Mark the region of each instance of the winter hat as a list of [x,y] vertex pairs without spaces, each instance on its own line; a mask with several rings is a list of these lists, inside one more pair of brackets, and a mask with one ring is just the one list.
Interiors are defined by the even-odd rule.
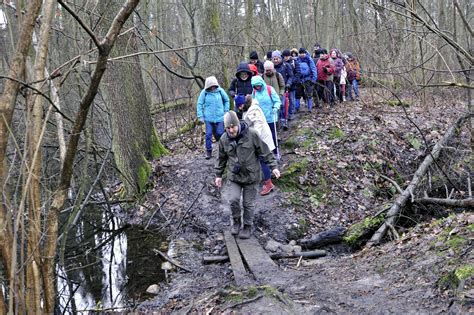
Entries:
[[258,58],[259,60],[258,55],[256,51],[251,51],[249,55],[249,59],[258,60]]
[[284,51],[283,49],[282,55],[283,57],[287,56],[291,56],[291,53],[289,49],[285,49]]
[[303,47],[301,47],[298,52],[301,54],[305,54],[306,53],[306,49]]
[[272,58],[278,57],[278,58],[282,59],[282,56],[280,51],[278,50],[274,51],[272,54]]
[[264,69],[267,70],[274,70],[274,66],[273,62],[269,61],[271,60],[266,60],[264,64]]
[[273,52],[272,51],[268,51],[266,54],[266,59],[269,60],[272,58],[272,54]]
[[319,43],[315,43],[314,48],[314,50],[318,50],[321,49],[321,45]]
[[205,81],[205,87],[204,87],[206,90],[213,86],[219,86],[218,82],[215,76],[209,76],[211,77],[207,77]]
[[257,65],[251,64],[248,65],[250,70],[252,73],[252,75],[258,75],[258,70],[256,66]]
[[235,97],[234,102],[235,100],[235,105],[237,108],[241,106],[241,105],[245,103],[245,95],[243,94],[237,94]]
[[231,127],[234,126],[239,126],[240,124],[240,122],[237,115],[234,111],[230,110],[224,114],[224,124],[225,128]]

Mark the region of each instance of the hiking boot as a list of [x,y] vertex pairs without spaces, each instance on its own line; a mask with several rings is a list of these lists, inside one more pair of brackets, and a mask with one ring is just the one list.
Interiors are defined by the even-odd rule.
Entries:
[[253,226],[244,224],[244,226],[242,230],[240,232],[238,236],[241,239],[246,239],[250,238],[252,230],[252,227]]
[[264,196],[268,194],[273,190],[274,186],[270,178],[264,182],[264,183],[262,191],[260,192],[261,196]]
[[241,221],[240,218],[236,218],[238,219],[233,219],[233,222],[230,233],[235,236],[236,235],[238,235],[240,230],[241,225]]
[[288,129],[288,123],[285,119],[282,123],[282,126],[283,130],[287,131]]
[[212,151],[207,151],[206,153],[206,157],[204,157],[208,160],[212,158]]

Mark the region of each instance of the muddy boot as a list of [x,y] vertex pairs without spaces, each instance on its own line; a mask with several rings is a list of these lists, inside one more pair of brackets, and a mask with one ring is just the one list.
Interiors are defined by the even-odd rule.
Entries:
[[274,186],[270,178],[264,182],[264,183],[262,191],[259,193],[263,196],[268,194],[273,190]]
[[252,226],[250,225],[244,224],[244,226],[242,230],[240,232],[238,236],[241,239],[246,239],[250,238],[252,229]]
[[241,225],[241,221],[240,218],[233,218],[233,223],[231,227],[231,231],[230,231],[233,236],[238,235],[240,230]]
[[206,153],[206,157],[204,157],[208,160],[212,158],[212,151],[208,150]]

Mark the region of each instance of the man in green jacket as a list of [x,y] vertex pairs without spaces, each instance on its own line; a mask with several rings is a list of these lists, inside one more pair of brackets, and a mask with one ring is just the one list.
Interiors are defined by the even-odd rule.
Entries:
[[[259,156],[263,156],[264,160],[272,170],[273,175],[277,178],[281,176],[277,166],[277,162],[269,148],[260,138],[255,130],[249,127],[245,122],[241,122],[234,111],[230,111],[224,114],[224,126],[226,131],[219,140],[219,145],[218,158],[216,164],[216,173],[215,184],[219,189],[222,185],[222,177],[226,166],[231,209],[233,222],[231,230],[231,234],[236,235],[238,234],[239,238],[246,239],[250,237],[252,229],[256,195],[257,193],[257,185],[261,177],[260,170]],[[240,202],[241,194],[243,197],[243,227],[241,230],[241,211]]]

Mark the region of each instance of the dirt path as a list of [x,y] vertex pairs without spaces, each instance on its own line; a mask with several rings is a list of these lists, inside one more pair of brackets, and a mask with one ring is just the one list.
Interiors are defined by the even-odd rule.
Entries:
[[[469,293],[461,298],[441,288],[437,283],[453,257],[462,263],[474,261],[472,253],[462,253],[471,246],[472,238],[448,256],[433,245],[434,226],[424,225],[423,233],[407,234],[398,242],[352,254],[330,249],[330,256],[315,260],[279,260],[278,265],[285,275],[275,283],[263,283],[250,288],[234,288],[230,263],[203,265],[201,261],[203,255],[222,255],[226,253],[223,231],[229,228],[230,213],[225,190],[219,191],[214,186],[214,160],[205,160],[201,151],[164,157],[156,165],[155,186],[146,199],[149,205],[163,204],[160,215],[152,223],[170,230],[170,254],[183,265],[193,270],[192,274],[178,270],[170,275],[169,283],[161,285],[160,293],[154,298],[141,304],[138,310],[190,313],[230,313],[233,309],[240,313],[303,314],[326,313],[431,313],[472,311],[472,298]],[[287,244],[298,233],[302,236],[338,225],[350,225],[363,215],[354,211],[374,211],[378,200],[385,201],[386,197],[367,193],[367,175],[362,167],[348,168],[347,155],[355,163],[369,143],[381,138],[389,145],[392,136],[395,142],[400,140],[396,130],[402,128],[403,119],[391,109],[387,112],[367,110],[362,104],[348,103],[331,113],[301,114],[293,129],[280,135],[288,143],[295,140],[300,146],[283,146],[282,171],[290,172],[292,165],[303,159],[309,159],[308,169],[289,179],[305,188],[299,192],[288,188],[286,183],[276,181],[277,189],[268,196],[257,198],[255,219],[256,235],[263,247],[269,239]],[[336,133],[334,126],[342,130],[345,136],[344,141],[336,137],[323,138],[322,134]],[[320,188],[323,184],[321,177],[325,178],[326,185],[333,185],[330,191],[305,190],[307,186]],[[450,223],[469,227],[471,218],[461,217]],[[441,130],[449,120],[440,111],[437,119]],[[337,162],[328,162],[328,156],[338,150],[344,153],[329,159]],[[418,153],[407,149],[407,158],[415,158]],[[431,128],[429,122],[420,119],[421,128]],[[384,125],[379,129],[368,127],[368,123]],[[144,212],[135,215],[135,222],[139,223]],[[401,121],[399,125],[393,123],[395,115]],[[393,146],[392,151],[405,149]],[[472,280],[465,285],[472,289]],[[318,168],[318,163],[330,166]],[[348,155],[347,144],[353,151]],[[318,185],[311,185],[316,177]],[[307,130],[315,130],[310,136]],[[316,175],[310,170],[319,170]],[[336,202],[334,196],[343,202]],[[319,199],[311,198],[317,194]]]

